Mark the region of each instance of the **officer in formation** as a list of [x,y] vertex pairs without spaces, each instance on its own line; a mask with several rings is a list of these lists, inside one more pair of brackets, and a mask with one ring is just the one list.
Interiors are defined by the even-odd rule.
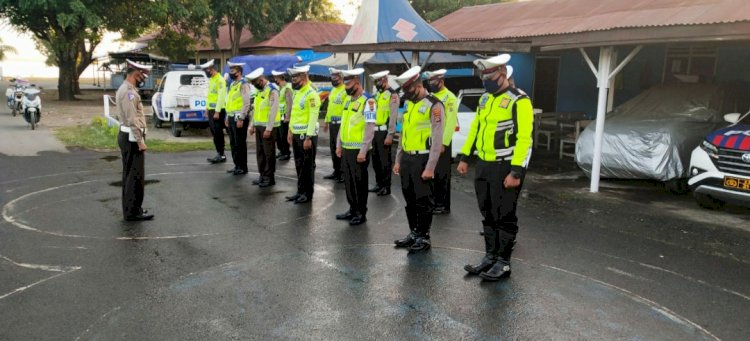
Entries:
[[336,153],[342,160],[342,169],[349,209],[344,213],[336,215],[336,219],[343,220],[349,220],[349,224],[353,226],[366,222],[368,191],[368,169],[370,157],[370,149],[376,126],[377,116],[376,99],[368,98],[364,95],[364,90],[360,82],[360,76],[365,71],[361,67],[356,69],[340,71],[345,84],[346,94],[341,121],[341,125],[336,142]]
[[401,85],[407,105],[403,120],[402,133],[393,171],[397,175],[401,174],[402,190],[406,205],[405,209],[410,231],[407,236],[394,242],[397,247],[408,247],[410,253],[427,251],[430,247],[430,231],[432,220],[433,196],[431,183],[434,177],[434,173],[441,151],[445,117],[443,104],[435,97],[428,94],[420,79],[420,66],[414,66],[395,79]]
[[277,86],[267,80],[263,74],[265,69],[261,67],[253,71],[245,77],[253,86],[256,90],[253,107],[253,127],[251,131],[256,137],[256,158],[260,177],[252,182],[261,187],[269,187],[275,185],[276,155],[276,148],[275,143],[278,129],[281,124],[281,116],[279,110],[279,91]]
[[375,133],[373,141],[373,168],[375,172],[376,185],[368,190],[370,192],[375,193],[379,196],[391,195],[391,187],[392,151],[391,147],[395,130],[396,123],[398,119],[398,109],[400,102],[398,92],[390,88],[388,82],[389,71],[386,70],[370,75],[374,83],[377,90],[376,98],[377,112],[377,116]]
[[116,92],[116,103],[119,114],[120,130],[118,137],[118,144],[121,151],[123,169],[122,178],[122,204],[124,219],[128,221],[136,221],[151,220],[154,216],[142,208],[145,184],[145,171],[144,166],[147,147],[145,142],[146,128],[146,120],[138,89],[142,87],[152,67],[140,64],[127,60],[128,66],[125,80]]
[[452,139],[457,123],[457,98],[445,85],[445,75],[448,70],[440,69],[440,70],[429,72],[425,72],[423,76],[426,80],[429,92],[443,103],[445,110],[445,125],[441,153],[435,171],[435,178],[433,182],[434,196],[435,205],[433,209],[433,214],[446,214],[450,213],[450,191],[451,171]]
[[235,167],[226,172],[235,175],[248,174],[247,157],[247,146],[246,141],[247,137],[248,125],[250,119],[249,114],[251,107],[251,95],[252,91],[249,84],[243,79],[243,69],[244,63],[239,63],[227,62],[230,68],[229,75],[232,82],[229,88],[225,102],[227,117],[225,120],[225,125],[228,129],[232,153],[232,157]]
[[288,69],[292,83],[292,87],[295,91],[292,103],[292,108],[290,124],[290,131],[287,137],[288,141],[292,146],[295,160],[295,166],[298,178],[297,193],[291,196],[286,197],[287,200],[299,204],[310,202],[313,198],[314,186],[315,158],[316,154],[318,127],[317,123],[320,106],[320,97],[308,78],[309,65]]
[[213,141],[217,155],[211,158],[207,158],[207,161],[213,164],[226,162],[224,133],[224,123],[226,116],[226,112],[224,109],[224,105],[226,90],[226,82],[217,70],[214,64],[215,59],[199,66],[203,69],[209,79],[208,93],[206,98],[207,110],[207,115],[209,122],[209,128],[213,137]]
[[290,121],[293,97],[293,90],[290,83],[287,80],[288,75],[286,71],[279,71],[273,70],[272,73],[273,78],[279,90],[279,111],[281,115],[281,121],[276,139],[279,154],[277,158],[282,161],[286,161],[290,159],[290,145],[287,140],[287,135],[289,131],[289,123]]
[[333,173],[324,176],[324,179],[333,180],[340,183],[344,181],[341,168],[342,161],[341,157],[336,154],[336,141],[341,124],[342,115],[344,108],[344,102],[347,95],[345,86],[342,79],[342,71],[334,68],[329,68],[331,80],[332,88],[329,94],[327,110],[324,122],[323,130],[329,132],[329,145],[331,153],[333,168]]
[[483,226],[486,254],[477,264],[465,266],[465,270],[472,275],[477,275],[486,280],[495,281],[511,274],[510,261],[518,230],[516,211],[517,202],[531,154],[533,122],[532,104],[528,96],[522,91],[511,86],[509,80],[511,75],[508,64],[511,55],[502,54],[488,59],[478,59],[474,63],[480,73],[486,92],[480,99],[477,111],[461,153],[462,160],[457,169],[461,175],[468,173],[468,160],[476,151],[478,158],[475,180],[475,190],[480,211],[483,217]]

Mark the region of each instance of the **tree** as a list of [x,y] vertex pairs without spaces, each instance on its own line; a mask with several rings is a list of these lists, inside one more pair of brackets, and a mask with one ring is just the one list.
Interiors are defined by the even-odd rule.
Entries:
[[[105,31],[121,32],[125,39],[136,37],[152,25],[174,23],[174,18],[183,15],[196,5],[205,4],[207,0],[162,0],[158,1],[120,0],[115,2],[94,0],[0,0],[0,18],[7,18],[12,25],[30,33],[38,40],[43,49],[59,69],[58,87],[60,100],[73,100],[79,76],[92,61],[94,49],[98,46]],[[164,8],[169,12],[169,16],[164,16]],[[196,22],[196,27],[203,24]]]
[[239,55],[239,51],[243,29],[248,29],[256,40],[264,40],[270,35],[276,33],[286,24],[296,19],[332,22],[341,22],[340,15],[330,0],[237,0],[233,1],[217,0],[211,0],[211,6],[213,14],[209,29],[214,47],[218,49],[216,43],[219,28],[224,25],[228,26],[232,55]]
[[409,0],[412,6],[421,17],[427,21],[431,22],[438,19],[463,7],[470,6],[495,3],[513,1],[511,0]]
[[151,4],[150,9],[153,23],[149,31],[153,32],[154,36],[149,42],[149,48],[172,60],[181,60],[195,53],[195,46],[199,38],[208,34],[207,24],[212,13],[208,0],[199,0],[197,1],[164,1]]
[[4,59],[6,54],[6,53],[13,52],[11,53],[16,53],[16,49],[11,46],[2,44],[2,39],[0,36],[0,61]]

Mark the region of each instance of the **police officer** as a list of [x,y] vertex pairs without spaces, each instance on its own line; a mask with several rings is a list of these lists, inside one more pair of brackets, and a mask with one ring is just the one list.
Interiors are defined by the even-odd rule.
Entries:
[[289,68],[288,71],[291,77],[292,87],[295,91],[292,103],[292,109],[290,123],[290,131],[287,136],[288,142],[292,145],[295,161],[295,166],[298,178],[297,193],[291,196],[286,197],[287,200],[299,204],[310,202],[313,197],[316,148],[317,148],[318,118],[320,103],[319,95],[308,79],[309,65],[299,67]]
[[287,140],[287,136],[289,129],[289,123],[290,121],[293,97],[293,90],[290,83],[286,80],[288,76],[286,72],[273,70],[272,73],[273,78],[279,89],[279,111],[281,115],[281,122],[276,139],[277,147],[279,151],[278,159],[282,161],[286,161],[290,159],[290,145]]
[[373,141],[373,168],[375,172],[376,185],[368,190],[370,192],[375,193],[379,196],[391,195],[391,187],[392,151],[391,147],[395,130],[395,125],[398,118],[398,109],[400,101],[397,91],[389,88],[388,79],[389,71],[386,70],[370,75],[378,92],[375,97],[377,106],[377,117],[375,133]]
[[145,182],[145,153],[147,146],[145,142],[146,128],[146,121],[138,89],[142,87],[152,67],[140,64],[127,60],[128,67],[126,73],[126,78],[116,93],[116,103],[120,118],[120,131],[118,135],[118,144],[121,151],[123,168],[122,179],[122,204],[124,219],[128,221],[140,221],[153,219],[154,215],[149,213],[142,208]]
[[224,121],[226,117],[226,112],[224,109],[224,102],[226,95],[226,82],[217,70],[213,60],[199,66],[205,71],[209,81],[208,93],[206,98],[207,110],[207,115],[209,122],[209,128],[212,134],[217,155],[212,158],[206,158],[211,164],[227,162],[224,153],[225,146],[224,133]]
[[225,100],[227,117],[225,120],[225,125],[228,129],[233,160],[235,167],[227,172],[234,175],[248,174],[247,157],[247,146],[246,141],[247,137],[248,125],[250,119],[248,115],[251,107],[251,95],[252,91],[249,84],[243,79],[243,69],[244,63],[239,63],[227,62],[230,69],[229,74],[232,81]]
[[430,247],[430,231],[432,219],[433,195],[430,182],[434,179],[434,172],[442,147],[442,141],[444,125],[444,105],[436,98],[428,94],[420,80],[420,66],[414,66],[395,79],[401,85],[407,105],[404,115],[402,133],[393,171],[397,175],[401,174],[402,190],[406,205],[405,209],[410,231],[407,236],[394,242],[397,247],[408,247],[410,253],[427,251]]
[[423,75],[426,81],[429,92],[441,101],[446,109],[445,114],[446,116],[444,134],[442,140],[442,147],[440,157],[435,172],[435,178],[433,182],[435,207],[433,209],[433,214],[450,214],[450,191],[451,171],[452,139],[457,123],[457,101],[456,97],[445,85],[445,75],[447,70],[441,69],[430,72],[425,72]]
[[361,67],[351,70],[343,70],[341,74],[346,90],[346,95],[340,129],[338,135],[336,153],[342,160],[342,170],[345,183],[347,199],[350,209],[344,213],[335,216],[337,220],[349,220],[349,224],[353,226],[362,224],[366,221],[368,189],[368,171],[371,143],[373,139],[377,118],[376,99],[367,98],[361,85],[359,77],[364,71]]
[[256,137],[256,158],[260,175],[259,179],[253,181],[253,184],[263,187],[267,187],[275,185],[276,152],[275,147],[276,136],[281,122],[281,118],[279,110],[279,92],[278,87],[267,80],[263,74],[265,69],[261,67],[252,71],[246,78],[253,86],[257,91],[254,99],[253,112],[253,119],[254,131],[250,130]]
[[486,255],[477,264],[464,266],[468,274],[477,275],[486,280],[495,281],[511,274],[510,261],[518,230],[516,211],[517,202],[531,154],[533,122],[532,104],[528,96],[522,91],[511,86],[508,79],[511,75],[507,64],[511,58],[507,53],[487,59],[479,59],[474,62],[487,92],[480,99],[476,116],[473,121],[466,141],[461,152],[461,161],[457,169],[461,175],[468,173],[467,159],[477,152],[478,158],[475,180],[475,190],[481,214],[484,218],[483,225]]
[[342,71],[334,68],[328,68],[331,75],[331,83],[333,87],[328,96],[328,105],[323,127],[323,131],[329,131],[329,145],[331,153],[333,168],[333,173],[324,176],[324,179],[333,180],[340,183],[345,181],[342,175],[341,167],[342,159],[336,153],[336,141],[341,124],[341,120],[345,98],[347,96],[345,86],[342,80]]

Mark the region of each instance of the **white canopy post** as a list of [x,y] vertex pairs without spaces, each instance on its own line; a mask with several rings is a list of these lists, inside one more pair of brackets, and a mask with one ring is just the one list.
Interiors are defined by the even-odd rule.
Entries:
[[599,62],[598,69],[594,67],[589,57],[583,49],[579,49],[597,78],[597,85],[599,89],[598,98],[594,147],[592,164],[591,177],[590,192],[595,193],[599,191],[602,146],[603,142],[603,133],[607,106],[608,92],[610,84],[610,80],[629,63],[642,48],[640,44],[628,54],[628,55],[616,68],[612,69],[614,50],[613,46],[600,47]]
[[412,55],[411,56],[411,67],[418,66],[419,66],[419,51],[411,51]]
[[349,52],[347,55],[347,61],[348,67],[349,69],[353,69],[355,64],[354,58],[354,54],[353,52]]

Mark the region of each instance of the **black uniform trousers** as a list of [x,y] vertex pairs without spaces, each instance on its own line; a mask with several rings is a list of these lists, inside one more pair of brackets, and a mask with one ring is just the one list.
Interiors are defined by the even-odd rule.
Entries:
[[342,163],[342,158],[339,158],[336,154],[337,137],[340,129],[340,122],[330,122],[328,126],[329,128],[329,146],[331,153],[334,174],[340,175],[342,171],[341,167]]
[[434,195],[435,207],[441,207],[450,210],[451,204],[450,196],[451,192],[450,190],[451,174],[451,153],[452,143],[445,147],[445,151],[440,154],[435,170],[435,177],[433,182],[434,188],[433,187]]
[[432,221],[433,194],[430,180],[426,181],[421,178],[422,172],[424,171],[429,158],[429,154],[412,155],[404,153],[401,159],[400,172],[403,196],[406,202],[405,209],[410,230],[417,236],[428,238]]
[[209,127],[212,134],[215,148],[218,154],[223,156],[225,151],[225,144],[224,133],[226,113],[223,108],[220,112],[220,116],[218,120],[214,120],[214,116],[215,110],[209,109],[208,111]]
[[234,116],[229,116],[228,121],[229,129],[228,129],[232,154],[232,158],[236,168],[244,171],[248,171],[247,160],[247,134],[249,117],[245,117],[242,129],[237,127],[236,121]]
[[390,188],[391,184],[392,161],[391,150],[391,146],[386,146],[385,143],[388,133],[387,131],[376,131],[373,138],[372,145],[373,146],[372,153],[372,158],[373,168],[375,172],[376,184],[378,188]]
[[145,171],[144,167],[145,157],[144,152],[139,150],[137,143],[129,141],[129,134],[121,131],[118,135],[118,144],[121,151],[123,169],[122,176],[122,202],[123,214],[125,218],[142,213],[142,205],[144,197],[145,177]]
[[290,146],[287,140],[289,129],[289,122],[284,122],[282,121],[280,126],[277,130],[276,142],[280,155],[291,155]]
[[368,168],[370,160],[370,152],[368,151],[366,155],[366,161],[361,163],[357,162],[357,157],[360,151],[359,149],[343,149],[342,156],[342,169],[345,185],[347,201],[350,207],[349,211],[353,214],[359,214],[366,215],[367,211],[368,189]]
[[292,147],[294,155],[296,172],[298,177],[297,190],[297,194],[303,194],[312,200],[314,189],[314,174],[316,166],[315,161],[318,137],[313,135],[311,138],[312,142],[312,146],[310,150],[305,150],[304,147],[305,135],[292,134]]
[[278,128],[274,127],[271,133],[271,137],[267,139],[263,138],[264,133],[267,129],[266,126],[255,126],[256,155],[256,159],[260,175],[260,176],[273,181],[276,168],[276,151],[275,149],[276,137],[278,133]]
[[[476,168],[475,187],[476,194],[480,211],[484,218],[483,225],[504,231],[513,236],[514,240],[518,230],[516,211],[517,200],[522,186],[514,188],[505,188],[503,184],[505,177],[510,173],[511,165],[509,161],[493,162],[489,162],[478,160]],[[521,184],[523,184],[523,175],[521,179]]]

